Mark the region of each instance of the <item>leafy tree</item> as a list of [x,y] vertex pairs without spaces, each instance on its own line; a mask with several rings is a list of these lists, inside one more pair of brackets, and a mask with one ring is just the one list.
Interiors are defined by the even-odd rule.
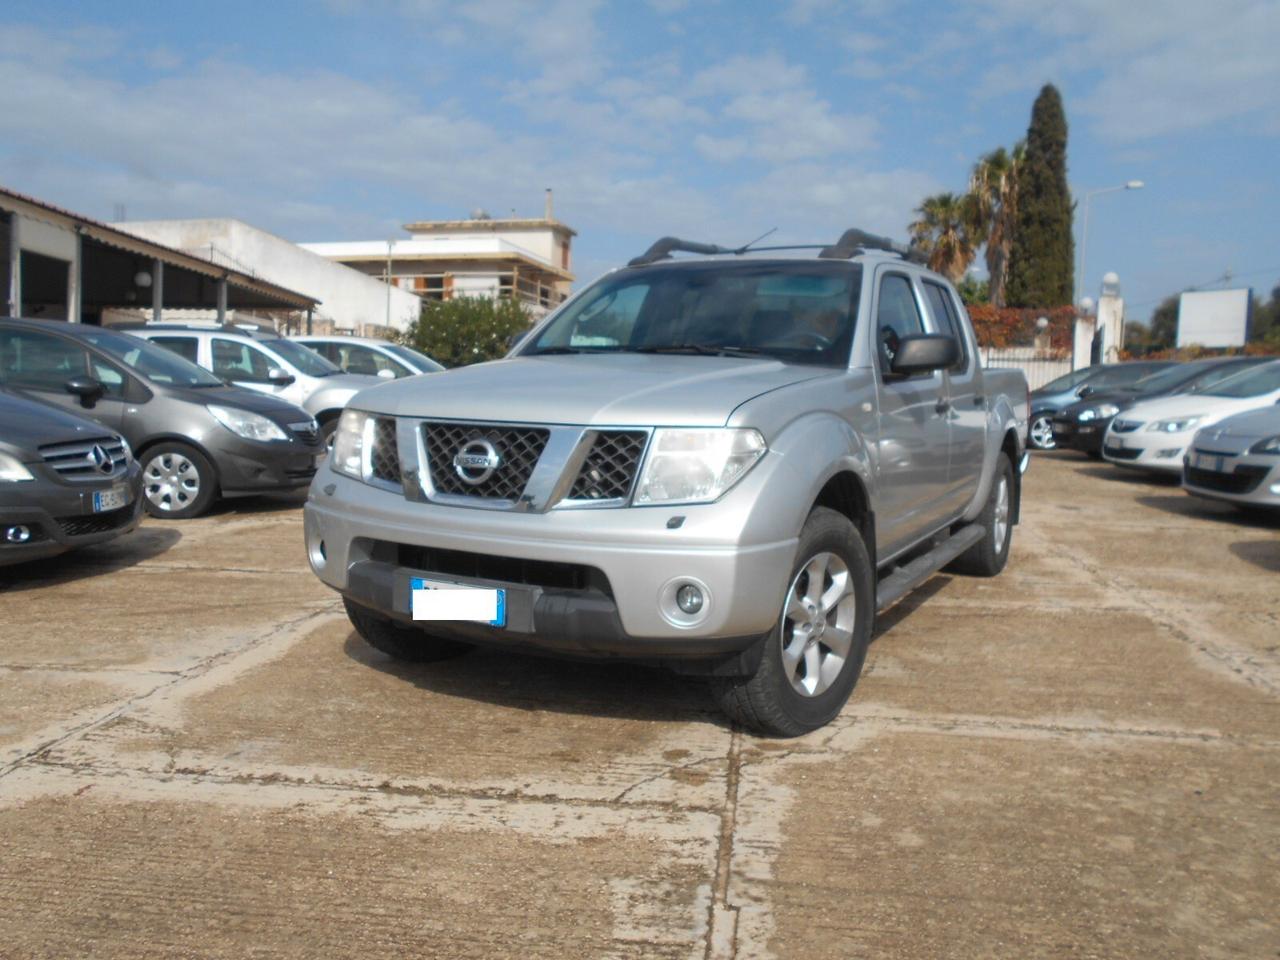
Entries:
[[989,281],[979,280],[967,274],[956,285],[957,290],[966,306],[981,303],[991,302]]
[[1153,312],[1149,325],[1149,344],[1155,348],[1170,348],[1175,345],[1177,337],[1177,329],[1180,300],[1178,295],[1168,296]]
[[448,300],[424,300],[419,319],[399,338],[401,342],[422,352],[448,367],[467,365],[500,358],[508,351],[510,337],[524,332],[531,326],[532,318],[519,302],[510,298],[461,297]]
[[1053,85],[1045,85],[1035,101],[1026,140],[1026,152],[1017,180],[1015,195],[1016,213],[1010,251],[1006,292],[1009,305],[1027,307],[1048,307],[1072,303],[1074,244],[1072,233],[1073,205],[1068,188],[1066,166],[1067,124],[1060,94]]
[[1001,147],[983,156],[975,166],[971,176],[969,190],[983,227],[981,231],[985,238],[985,259],[989,276],[990,302],[997,307],[1004,306],[1008,264],[1017,209],[1017,185],[1026,154],[1025,143],[1020,141],[1009,151]]
[[908,225],[912,236],[912,245],[926,254],[930,268],[945,275],[954,283],[958,283],[976,257],[976,252],[983,239],[980,211],[976,199],[968,194],[941,193],[926,198],[916,211],[920,218]]

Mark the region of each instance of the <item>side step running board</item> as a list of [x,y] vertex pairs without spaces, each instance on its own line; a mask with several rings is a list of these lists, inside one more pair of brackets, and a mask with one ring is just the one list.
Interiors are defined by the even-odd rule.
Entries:
[[963,528],[927,552],[879,580],[876,593],[877,612],[883,611],[979,541],[985,536],[985,530],[974,524]]

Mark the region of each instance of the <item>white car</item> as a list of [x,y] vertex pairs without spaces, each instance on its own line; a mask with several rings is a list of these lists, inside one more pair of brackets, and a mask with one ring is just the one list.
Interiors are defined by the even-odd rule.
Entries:
[[1203,392],[1173,395],[1133,406],[1113,419],[1103,440],[1103,457],[1116,465],[1181,475],[1184,456],[1195,432],[1235,414],[1276,404],[1280,399],[1280,361],[1274,361],[1248,370],[1213,385]]
[[304,335],[292,337],[294,341],[304,345],[318,353],[346,373],[378,376],[387,379],[397,379],[420,374],[440,372],[446,368],[424,354],[405,346],[380,339],[345,336]]
[[1184,490],[1193,495],[1232,502],[1247,508],[1264,507],[1280,509],[1280,406],[1274,405],[1233,416],[1197,432],[1187,456],[1183,477]]

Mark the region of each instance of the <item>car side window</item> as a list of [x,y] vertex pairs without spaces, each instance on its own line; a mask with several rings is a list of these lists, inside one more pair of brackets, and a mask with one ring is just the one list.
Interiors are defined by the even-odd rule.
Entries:
[[389,369],[395,376],[403,376],[403,371],[389,359],[371,348],[357,344],[348,344],[342,346],[341,350],[344,355],[339,365],[346,373],[376,376],[382,369]]
[[0,332],[0,383],[33,389],[62,392],[68,379],[87,373],[87,351],[70,341],[56,336],[30,331],[6,330]]
[[888,274],[881,279],[876,316],[877,344],[882,370],[888,373],[903,337],[925,332],[923,322],[908,278],[901,274]]
[[153,336],[150,341],[167,349],[193,363],[198,363],[198,339],[194,337],[168,336]]
[[958,371],[964,371],[968,367],[967,346],[962,327],[953,300],[945,289],[937,283],[925,281],[922,285],[933,321],[933,326],[936,332],[946,334],[955,339],[960,349],[960,358],[952,369]]
[[270,382],[268,372],[275,365],[265,353],[244,343],[215,337],[212,342],[212,368],[215,375],[225,380],[245,382],[255,382],[266,383]]

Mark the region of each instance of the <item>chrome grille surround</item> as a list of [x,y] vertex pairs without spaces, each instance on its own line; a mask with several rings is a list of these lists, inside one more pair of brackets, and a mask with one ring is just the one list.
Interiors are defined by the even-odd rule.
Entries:
[[398,449],[396,419],[391,417],[377,417],[374,421],[370,454],[370,476],[374,479],[398,486],[402,483],[401,467]]
[[1116,433],[1128,433],[1136,431],[1143,425],[1143,421],[1128,420],[1117,418],[1112,421],[1111,430]]
[[[71,481],[87,482],[118,478],[127,472],[128,460],[124,442],[117,436],[108,436],[40,446],[38,450],[44,462],[62,478]],[[103,470],[94,453],[94,448],[99,448],[111,464],[110,470]]]
[[589,432],[594,434],[594,439],[566,499],[570,503],[588,503],[606,501],[624,502],[629,499],[640,469],[648,439],[648,432],[641,430],[602,430]]
[[[550,432],[546,427],[521,426],[504,424],[426,421],[422,427],[430,481],[434,492],[453,496],[504,502],[514,504],[522,498],[549,440]],[[490,444],[499,458],[499,464],[480,480],[466,481],[455,467],[455,459],[464,448],[479,441]]]

